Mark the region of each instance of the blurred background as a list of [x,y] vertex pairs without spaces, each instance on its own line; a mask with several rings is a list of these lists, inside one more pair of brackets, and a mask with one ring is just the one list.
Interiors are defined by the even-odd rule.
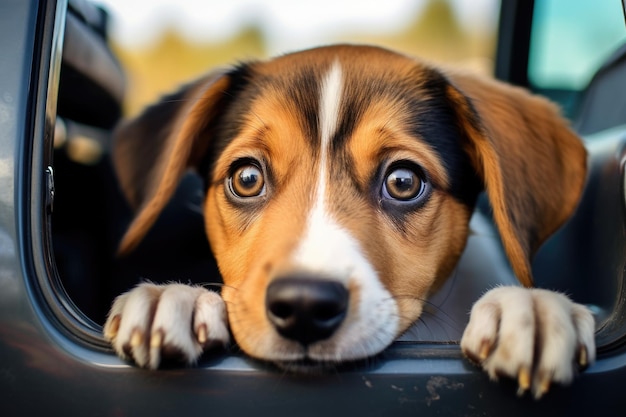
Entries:
[[238,61],[272,56],[292,51],[336,42],[373,43],[438,62],[452,63],[485,73],[492,73],[499,8],[499,0],[230,0],[223,1],[204,0],[98,0],[111,14],[110,33],[113,47],[127,72],[128,86],[124,112],[131,116],[163,94],[173,90],[179,85],[215,66],[232,64]]

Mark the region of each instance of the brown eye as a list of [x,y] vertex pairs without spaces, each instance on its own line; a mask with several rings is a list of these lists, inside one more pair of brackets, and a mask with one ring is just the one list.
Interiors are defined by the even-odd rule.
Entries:
[[237,168],[233,173],[229,180],[230,187],[231,191],[236,197],[247,198],[259,196],[263,194],[265,190],[265,183],[262,170],[256,165],[252,163],[246,163]]
[[417,173],[408,168],[401,167],[391,170],[384,179],[383,188],[383,197],[403,201],[408,201],[416,199],[422,195],[425,189],[425,183]]

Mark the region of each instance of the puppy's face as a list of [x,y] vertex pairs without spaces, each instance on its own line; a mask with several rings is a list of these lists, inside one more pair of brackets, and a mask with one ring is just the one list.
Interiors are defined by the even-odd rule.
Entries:
[[446,73],[413,59],[374,47],[338,46],[315,49],[210,74],[153,107],[118,131],[114,157],[122,189],[139,211],[120,246],[122,253],[131,249],[141,240],[173,193],[186,168],[196,168],[206,181],[205,228],[225,283],[222,294],[226,302],[232,334],[243,350],[254,357],[297,366],[321,365],[366,357],[381,351],[419,317],[427,294],[451,273],[465,245],[469,220],[478,192],[485,187],[502,240],[513,269],[523,284],[531,285],[530,259],[537,247],[569,217],[577,203],[585,178],[585,150],[551,103],[512,87],[461,73]]
[[[222,291],[228,310],[232,331],[241,348],[252,356],[277,361],[293,360],[334,361],[362,358],[380,351],[421,314],[422,304],[436,280],[447,277],[464,247],[468,221],[477,188],[467,157],[462,150],[462,136],[447,82],[437,73],[399,55],[344,53],[336,55],[311,51],[239,69],[247,79],[236,105],[227,112],[215,133],[217,142],[225,146],[212,163],[205,210],[207,232],[226,285]],[[284,332],[277,322],[268,288],[280,281],[299,286],[302,280],[315,287],[315,281],[337,283],[347,291],[337,314],[339,322],[321,336]],[[298,309],[280,296],[278,308]],[[278,320],[292,320],[299,312],[286,312]],[[304,317],[297,326],[311,326]],[[378,60],[385,65],[374,65],[371,60]],[[308,292],[293,297],[309,297]],[[320,303],[315,298],[304,302]]]

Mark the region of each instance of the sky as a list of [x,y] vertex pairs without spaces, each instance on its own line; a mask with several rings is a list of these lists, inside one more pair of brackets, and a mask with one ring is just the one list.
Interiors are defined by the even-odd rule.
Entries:
[[[166,24],[174,26],[191,39],[219,41],[237,32],[244,24],[257,23],[263,28],[268,38],[270,52],[277,53],[301,43],[320,43],[336,34],[348,31],[392,31],[408,23],[428,0],[219,0],[95,0],[107,8],[113,14],[112,35],[116,41],[129,46],[140,46],[150,42]],[[493,26],[497,23],[498,0],[450,0],[462,24],[481,26]]]

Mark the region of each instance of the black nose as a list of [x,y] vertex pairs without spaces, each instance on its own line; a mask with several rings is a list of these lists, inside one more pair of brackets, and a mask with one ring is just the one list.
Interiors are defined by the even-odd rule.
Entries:
[[266,307],[268,319],[283,337],[296,341],[306,346],[329,337],[335,332],[346,316],[349,297],[348,290],[340,283],[326,280],[304,277],[286,277],[275,280],[269,285],[266,295]]

